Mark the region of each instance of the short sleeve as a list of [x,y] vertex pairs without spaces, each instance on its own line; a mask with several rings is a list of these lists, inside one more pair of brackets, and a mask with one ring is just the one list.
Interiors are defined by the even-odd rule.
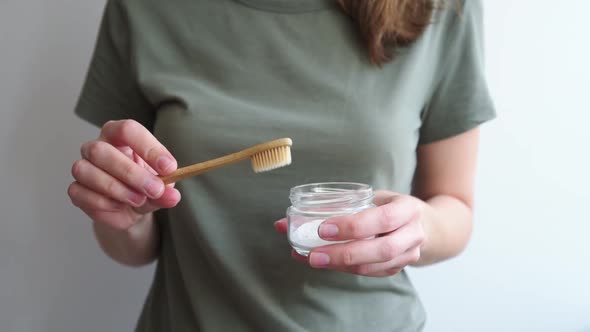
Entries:
[[153,124],[154,108],[141,92],[135,74],[132,47],[127,14],[119,0],[109,0],[106,5],[100,25],[98,34],[90,63],[82,89],[75,108],[75,113],[82,118],[98,126],[102,126],[106,122],[110,120],[127,119],[135,119],[151,130]]
[[420,132],[419,144],[425,144],[451,137],[475,128],[481,124],[494,118],[496,114],[488,88],[484,73],[483,26],[483,9],[481,0],[466,0],[461,8],[460,14],[452,14],[456,17],[452,21],[440,66],[436,86],[424,110]]

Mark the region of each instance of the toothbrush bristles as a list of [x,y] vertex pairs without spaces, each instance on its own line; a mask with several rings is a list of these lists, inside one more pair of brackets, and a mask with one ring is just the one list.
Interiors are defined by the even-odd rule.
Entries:
[[290,146],[282,146],[263,151],[256,154],[251,157],[252,165],[253,170],[257,173],[269,171],[278,168],[286,166],[291,164],[291,155]]

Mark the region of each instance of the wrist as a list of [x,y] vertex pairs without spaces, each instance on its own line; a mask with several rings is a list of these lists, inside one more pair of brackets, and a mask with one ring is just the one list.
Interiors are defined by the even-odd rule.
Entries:
[[452,196],[446,195],[439,195],[431,198],[425,201],[421,211],[420,222],[422,224],[424,235],[424,239],[421,246],[420,259],[414,266],[422,266],[429,265],[452,258],[460,254],[466,247],[471,235],[472,225],[472,212],[471,208],[460,200]]
[[420,246],[420,259],[413,266],[420,266],[428,264],[427,259],[431,260],[432,255],[432,251],[431,249],[434,236],[434,225],[432,221],[433,208],[425,201],[419,200],[419,222],[421,226],[423,233],[423,240]]
[[96,237],[101,247],[106,254],[114,260],[124,265],[131,266],[141,266],[149,263],[156,258],[159,244],[157,224],[154,220],[153,213],[150,213],[143,216],[135,223],[131,227],[122,230],[111,227],[103,223],[97,222],[93,224]]
[[136,240],[143,237],[148,229],[154,228],[154,217],[153,212],[149,212],[151,213],[143,214],[134,224],[124,231],[127,238],[132,241]]

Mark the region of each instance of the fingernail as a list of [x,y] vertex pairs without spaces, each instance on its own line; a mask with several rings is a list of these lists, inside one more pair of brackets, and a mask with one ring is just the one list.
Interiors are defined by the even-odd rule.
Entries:
[[173,166],[174,168],[174,160],[167,156],[160,156],[157,160],[156,165],[159,171],[162,172],[168,172]]
[[325,238],[329,238],[334,237],[338,234],[339,230],[338,226],[337,226],[333,224],[321,224],[318,231],[320,237]]
[[134,192],[130,191],[128,194],[128,199],[131,204],[139,206],[139,205],[143,204],[145,196],[143,195],[138,194]]
[[164,184],[161,180],[149,177],[146,181],[144,185],[144,188],[146,192],[150,197],[155,198],[159,196],[163,191],[164,189]]
[[309,262],[312,267],[320,267],[328,265],[330,262],[330,258],[327,254],[321,253],[311,253],[309,257]]

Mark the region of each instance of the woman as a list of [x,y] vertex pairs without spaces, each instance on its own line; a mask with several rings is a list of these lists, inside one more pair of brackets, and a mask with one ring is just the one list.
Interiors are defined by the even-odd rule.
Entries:
[[[158,260],[155,278],[137,325],[137,331],[421,331],[425,321],[424,310],[404,270],[407,265],[424,266],[457,256],[467,245],[472,226],[473,192],[479,125],[495,117],[482,69],[482,5],[480,0],[468,0],[458,5],[409,0],[216,0],[132,1],[110,0],[107,4],[90,68],[75,113],[102,128],[99,138],[81,146],[82,157],[71,169],[76,181],[67,189],[73,202],[92,218],[97,241],[108,255],[124,265],[139,266]],[[316,248],[307,259],[294,253],[290,260],[287,240],[269,228],[273,219],[278,233],[284,233],[289,188],[303,183],[341,181],[367,183],[378,189],[374,207],[351,217],[330,218],[319,228],[320,237],[330,240],[375,238]],[[155,174],[165,175],[184,165],[213,158],[268,140],[287,136],[294,139],[292,166],[254,176],[247,163],[227,167],[165,187]]]

